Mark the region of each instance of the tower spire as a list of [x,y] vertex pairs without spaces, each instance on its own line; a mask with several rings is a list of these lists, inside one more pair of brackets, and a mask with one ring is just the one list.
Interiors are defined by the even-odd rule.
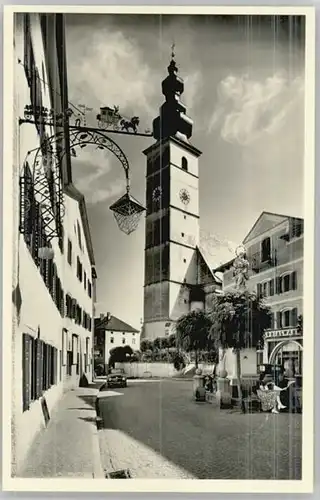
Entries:
[[156,140],[161,140],[171,136],[175,136],[185,141],[188,141],[192,134],[193,121],[186,115],[186,108],[180,100],[180,97],[184,91],[184,82],[182,78],[178,76],[178,68],[175,59],[175,43],[172,43],[171,48],[171,60],[167,68],[168,72],[168,76],[162,81],[162,92],[165,97],[165,103],[161,106],[159,115],[153,122],[153,135]]
[[175,57],[175,51],[174,53],[175,47],[175,43],[172,43],[171,48],[171,59],[174,59]]

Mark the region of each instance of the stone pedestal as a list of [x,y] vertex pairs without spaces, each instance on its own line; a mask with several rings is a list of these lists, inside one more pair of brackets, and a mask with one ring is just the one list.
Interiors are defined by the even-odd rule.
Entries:
[[199,374],[195,374],[193,378],[193,394],[196,400],[204,400],[205,402],[205,397],[204,380],[204,376]]
[[220,378],[220,376],[217,380],[217,394],[216,392],[217,399],[221,409],[226,408],[230,408],[231,406],[231,397],[230,384],[230,380],[226,378]]

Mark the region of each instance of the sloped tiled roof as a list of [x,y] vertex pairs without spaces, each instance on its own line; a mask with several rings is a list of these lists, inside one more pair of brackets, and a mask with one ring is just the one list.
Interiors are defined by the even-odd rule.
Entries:
[[109,331],[117,331],[126,332],[139,333],[139,331],[123,321],[116,317],[111,315],[109,318],[105,317],[103,319],[99,318],[101,317],[95,318],[95,329],[99,330],[101,329]]

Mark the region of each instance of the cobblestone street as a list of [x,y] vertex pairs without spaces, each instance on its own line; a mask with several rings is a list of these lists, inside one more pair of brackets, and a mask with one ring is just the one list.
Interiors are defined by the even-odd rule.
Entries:
[[192,400],[192,381],[162,380],[164,381],[129,381],[128,388],[102,391],[100,395],[100,407],[103,420],[103,429],[99,432],[100,444],[104,469],[109,472],[126,468],[130,469],[131,476],[139,478],[176,478],[219,479],[301,479],[301,443],[302,415],[286,414],[242,414],[230,411],[221,411],[206,403],[197,403]]

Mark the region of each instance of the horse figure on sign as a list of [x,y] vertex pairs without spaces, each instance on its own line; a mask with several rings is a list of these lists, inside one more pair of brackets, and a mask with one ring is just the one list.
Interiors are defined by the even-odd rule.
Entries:
[[122,128],[122,130],[129,132],[129,129],[132,129],[133,133],[137,133],[138,128],[140,121],[139,117],[135,116],[128,120],[130,121],[123,119],[119,122]]

